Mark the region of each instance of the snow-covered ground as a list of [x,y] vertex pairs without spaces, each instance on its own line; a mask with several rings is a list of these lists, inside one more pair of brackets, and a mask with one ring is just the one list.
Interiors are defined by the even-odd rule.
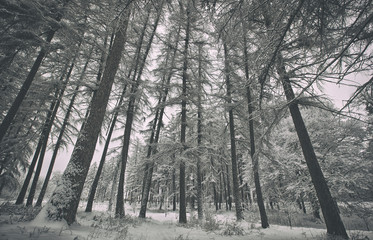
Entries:
[[[148,240],[217,240],[231,239],[234,240],[261,239],[265,240],[290,239],[326,239],[326,230],[322,229],[299,227],[292,227],[272,225],[267,229],[261,229],[259,222],[253,222],[248,219],[239,223],[235,222],[234,212],[229,212],[220,214],[212,215],[209,221],[205,221],[202,225],[197,223],[196,216],[192,216],[188,215],[188,224],[183,226],[178,224],[178,213],[170,212],[148,211],[146,220],[137,219],[138,211],[134,206],[126,205],[126,218],[121,220],[111,217],[107,212],[107,204],[96,204],[92,213],[85,213],[82,208],[79,209],[76,224],[69,226],[63,222],[51,222],[46,220],[42,212],[32,222],[18,222],[10,221],[10,216],[0,216],[0,239],[16,240],[20,239],[61,240],[98,239],[106,240],[111,239]],[[373,231],[351,231],[348,233],[356,239],[373,239]]]

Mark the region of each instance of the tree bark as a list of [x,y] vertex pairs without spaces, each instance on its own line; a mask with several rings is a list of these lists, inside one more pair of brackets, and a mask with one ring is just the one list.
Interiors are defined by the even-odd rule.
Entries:
[[301,146],[308,168],[323,214],[327,229],[327,234],[336,235],[347,239],[348,237],[345,227],[340,217],[338,207],[336,203],[333,199],[318,161],[311,142],[310,138],[299,109],[291,84],[289,77],[286,71],[284,63],[281,55],[279,55],[278,60],[277,71],[280,77],[293,121]]
[[91,102],[91,109],[88,117],[75,146],[70,160],[62,176],[61,181],[56,188],[48,205],[47,212],[49,218],[58,220],[65,219],[68,224],[72,224],[75,220],[77,210],[84,183],[86,178],[101,128],[114,79],[116,73],[119,65],[126,40],[126,32],[129,20],[131,2],[127,2],[123,18],[116,33],[113,45],[108,57],[106,67],[104,71],[102,79],[94,96]]

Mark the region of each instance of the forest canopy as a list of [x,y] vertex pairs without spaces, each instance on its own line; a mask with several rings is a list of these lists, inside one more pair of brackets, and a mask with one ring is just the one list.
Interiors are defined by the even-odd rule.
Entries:
[[[0,194],[14,200],[16,205],[45,206],[49,220],[66,220],[69,225],[75,222],[79,202],[86,201],[86,211],[90,212],[95,201],[109,201],[109,211],[113,210],[119,219],[125,216],[124,202],[137,202],[141,209],[138,217],[145,218],[147,209],[153,204],[168,205],[179,212],[179,223],[187,223],[187,206],[197,210],[199,220],[203,219],[206,208],[234,210],[238,221],[245,218],[244,213],[256,206],[263,229],[269,226],[267,210],[299,206],[306,214],[306,205],[316,219],[323,219],[329,234],[348,237],[338,208],[355,209],[365,220],[368,213],[363,202],[373,202],[373,80],[372,76],[373,6],[370,0],[346,1],[265,0],[161,0],[157,1],[125,0],[5,0],[0,2]],[[353,93],[341,106],[328,96],[328,88],[353,89]],[[56,162],[64,162],[68,165],[62,174],[53,170]],[[71,157],[61,153],[72,148]],[[40,176],[42,168],[47,169],[45,176]],[[92,161],[95,151],[99,161]]]

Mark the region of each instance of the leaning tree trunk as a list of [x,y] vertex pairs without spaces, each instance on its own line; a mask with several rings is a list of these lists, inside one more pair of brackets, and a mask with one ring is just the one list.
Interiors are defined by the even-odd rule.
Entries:
[[243,220],[243,211],[241,203],[240,192],[239,187],[238,174],[237,157],[236,152],[235,129],[233,112],[232,103],[232,86],[230,80],[230,70],[228,60],[229,56],[228,55],[228,50],[225,42],[223,48],[224,46],[225,69],[225,73],[227,93],[227,100],[229,111],[229,126],[230,132],[231,154],[232,170],[233,190],[233,194],[235,202],[236,216],[237,220]]
[[[129,100],[127,112],[123,144],[121,156],[122,157],[122,161],[120,173],[120,177],[118,186],[118,190],[116,208],[116,216],[120,218],[124,217],[125,212],[124,211],[124,178],[128,156],[129,146],[133,120],[135,115],[135,104],[137,97],[137,93],[140,83],[145,64],[150,51],[160,18],[161,11],[159,11],[155,20],[151,34],[151,35],[148,41],[142,61],[140,63],[141,55],[141,46],[145,35],[149,17],[151,10],[149,8],[147,18],[145,22],[141,37],[140,38],[137,50],[137,57],[135,66],[134,81],[131,90],[131,94]],[[139,69],[136,76],[137,68]]]
[[[246,94],[248,105],[249,124],[250,140],[250,153],[252,161],[255,186],[257,197],[257,202],[259,209],[261,221],[262,228],[268,228],[269,226],[268,219],[265,208],[261,187],[259,173],[259,162],[258,155],[256,155],[255,140],[254,124],[253,115],[254,108],[253,101],[251,95],[251,90],[249,84],[249,68],[248,63],[249,59],[248,55],[246,34],[244,31],[243,35],[244,45],[244,54],[245,72],[246,84],[248,84],[246,88]],[[243,30],[247,29],[245,26]],[[244,26],[244,22],[242,19],[243,24]]]
[[[40,51],[34,63],[29,72],[27,77],[13,103],[10,109],[9,109],[0,126],[0,143],[2,142],[3,138],[8,130],[18,111],[22,103],[25,98],[28,91],[41,65],[43,60],[48,52],[47,48],[43,47]],[[59,29],[52,29],[48,31],[46,39],[46,43],[49,44],[53,38],[55,33]],[[56,13],[55,20],[58,22],[62,19],[62,11]],[[61,7],[65,7],[70,0],[64,0]]]
[[[26,204],[26,206],[31,206],[33,203],[33,201],[39,177],[43,163],[47,146],[49,135],[55,118],[61,102],[65,91],[69,81],[72,71],[74,67],[76,55],[74,58],[67,74],[65,82],[63,84],[62,88],[59,93],[59,97],[58,98],[53,101],[55,101],[55,105],[52,113],[47,120],[46,125],[47,129],[46,130],[46,134],[43,139],[43,145],[40,154],[36,171],[35,172],[33,181],[31,186]],[[87,68],[90,58],[93,51],[93,46],[89,52],[89,56],[83,68],[83,76]],[[80,44],[79,42],[79,48],[80,46],[81,42]]]
[[107,59],[107,63],[102,79],[94,96],[91,102],[91,108],[90,112],[78,138],[70,160],[63,174],[60,182],[53,193],[47,208],[47,213],[49,218],[58,220],[65,219],[68,224],[72,224],[75,220],[77,210],[85,180],[87,175],[104,117],[114,79],[119,65],[126,40],[126,34],[130,13],[130,1],[127,5],[122,19],[116,34],[113,45]]
[[116,123],[119,113],[119,109],[123,102],[124,97],[126,90],[126,89],[127,84],[123,89],[120,98],[116,107],[115,107],[113,119],[112,119],[108,134],[107,135],[106,140],[97,171],[94,179],[90,189],[89,195],[85,212],[92,212],[93,203],[98,185],[101,174],[105,163],[106,157],[109,147],[109,145],[111,141],[112,134],[113,134]]
[[348,238],[347,232],[340,216],[338,207],[336,203],[333,199],[318,161],[311,142],[310,138],[299,109],[296,97],[293,91],[289,77],[286,71],[284,63],[281,55],[279,55],[278,60],[277,71],[280,77],[284,90],[288,105],[304,156],[318,198],[325,221],[327,229],[327,233],[330,234],[340,236],[344,238]]
[[[48,186],[49,182],[53,169],[57,154],[61,145],[64,133],[66,128],[68,124],[69,118],[74,105],[77,94],[80,87],[80,85],[85,75],[85,73],[88,63],[88,59],[79,78],[78,84],[77,85],[74,90],[74,92],[67,109],[66,112],[56,143],[49,166],[47,172],[44,182],[41,189],[36,203],[35,206],[41,206]],[[93,48],[92,47],[90,54],[90,56],[93,50]]]
[[[23,185],[15,203],[16,204],[22,204],[26,195],[27,189],[31,180],[32,175],[34,171],[34,169],[37,163],[38,163],[38,164],[37,168],[39,169],[39,173],[40,173],[42,162],[41,165],[38,161],[40,154],[40,152],[44,149],[45,152],[45,147],[44,147],[46,139],[48,139],[49,131],[50,131],[49,124],[51,120],[60,90],[58,89],[57,89],[54,94],[54,98],[49,108],[49,110],[47,114],[46,120],[43,125],[41,134],[34,155],[33,159],[29,167],[28,172],[24,181]],[[62,82],[65,77],[66,72],[68,65],[67,63],[62,73],[61,78],[60,76],[59,82]],[[69,72],[72,70],[73,63],[70,67]]]
[[[151,136],[149,142],[147,156],[148,160],[152,154],[155,155],[157,150],[156,145],[158,142],[160,134],[160,130],[164,122],[162,122],[164,113],[165,105],[169,89],[169,85],[172,77],[172,70],[173,66],[174,68],[177,51],[177,45],[179,37],[180,27],[175,41],[176,46],[174,50],[170,65],[171,66],[171,70],[168,71],[168,74],[165,73],[166,80],[164,84],[164,91],[159,100],[158,107],[153,123]],[[151,162],[147,163],[145,169],[143,188],[141,203],[141,207],[139,215],[140,218],[145,218],[146,214],[146,209],[149,197],[152,179],[153,170],[154,166],[154,163],[151,159]],[[166,66],[168,61],[168,55],[167,53]]]

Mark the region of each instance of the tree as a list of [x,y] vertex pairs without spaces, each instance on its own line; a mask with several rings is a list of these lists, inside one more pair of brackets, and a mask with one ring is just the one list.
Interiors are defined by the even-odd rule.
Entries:
[[[165,64],[167,68],[169,60],[169,55],[172,54],[171,58],[170,69],[165,69],[162,78],[162,92],[160,95],[154,119],[152,125],[151,134],[150,138],[146,157],[149,158],[153,155],[157,153],[157,146],[160,134],[160,131],[163,124],[163,118],[166,105],[167,96],[169,91],[170,86],[170,82],[173,74],[173,69],[175,66],[175,62],[177,51],[177,45],[179,40],[180,32],[180,28],[179,28],[176,35],[174,43],[175,46],[171,46],[172,43],[167,43],[170,44],[167,50]],[[141,202],[141,207],[139,215],[140,218],[145,218],[147,205],[151,186],[153,172],[154,166],[154,162],[150,160],[150,163],[147,162],[145,166],[145,171],[143,183],[142,197]],[[171,36],[172,31],[169,35]]]
[[[0,126],[0,143],[1,143],[12,122],[22,103],[29,89],[44,58],[48,52],[47,48],[42,48],[39,53],[32,67],[31,68],[29,73],[18,94],[3,120]],[[55,20],[58,22],[62,19],[63,13],[61,10],[66,6],[69,0],[64,0],[61,5],[62,5],[60,10],[58,7],[52,10]],[[46,38],[46,43],[49,44],[52,40],[58,28],[53,27],[52,29],[48,30]]]
[[238,170],[237,157],[236,150],[235,129],[233,112],[232,99],[232,86],[230,81],[230,77],[231,71],[229,64],[229,56],[228,47],[226,42],[223,43],[224,51],[224,55],[225,69],[224,67],[225,75],[226,90],[229,118],[230,141],[232,170],[233,188],[233,193],[235,204],[236,213],[236,217],[238,221],[243,219],[243,212],[240,195],[239,193]]
[[[180,142],[182,146],[184,152],[187,148],[186,143],[187,113],[187,85],[188,77],[187,73],[188,69],[188,52],[189,46],[190,28],[191,18],[190,20],[191,8],[191,2],[192,1],[188,0],[185,12],[184,13],[184,8],[183,3],[179,2],[182,15],[186,17],[185,36],[184,42],[183,57],[182,85],[181,106],[181,121],[180,138]],[[179,169],[179,180],[180,196],[179,219],[179,223],[187,223],[186,210],[186,201],[185,170],[185,163],[183,159],[181,159]]]
[[137,58],[136,59],[134,75],[133,82],[131,87],[129,100],[127,109],[125,129],[123,139],[123,145],[121,154],[122,160],[118,189],[116,209],[116,216],[121,218],[124,217],[124,205],[123,201],[124,197],[123,191],[124,185],[124,176],[126,168],[132,127],[133,120],[135,115],[135,104],[138,96],[137,95],[138,88],[139,88],[142,75],[149,52],[151,48],[154,37],[157,29],[161,14],[161,11],[158,11],[156,18],[155,17],[153,28],[144,52],[143,58],[141,58],[141,49],[150,14],[151,12],[151,8],[149,8],[142,33],[139,41],[136,54]]
[[254,106],[253,101],[251,95],[251,87],[249,81],[249,67],[248,63],[249,59],[247,45],[247,40],[245,31],[246,27],[243,21],[242,23],[243,27],[243,46],[245,70],[245,78],[247,86],[246,87],[246,95],[248,106],[249,123],[250,143],[250,153],[252,161],[255,186],[257,198],[257,202],[261,218],[261,224],[263,228],[269,227],[267,215],[265,209],[260,182],[259,173],[259,157],[256,153],[255,144],[254,121],[253,116]]
[[336,235],[348,238],[346,230],[339,214],[338,205],[334,202],[324,176],[319,164],[306,128],[297,103],[295,100],[295,96],[287,73],[284,64],[283,59],[279,55],[277,71],[280,76],[286,97],[289,105],[288,105],[294,124],[302,149],[311,177],[313,183],[319,200],[327,228],[328,234]]
[[47,209],[49,219],[65,219],[68,224],[72,224],[75,220],[76,213],[84,183],[94,151],[100,129],[105,113],[107,103],[108,103],[110,92],[119,63],[126,39],[126,32],[129,20],[131,1],[127,1],[124,10],[122,17],[121,15],[119,26],[116,32],[114,42],[108,56],[107,63],[102,79],[92,100],[91,109],[90,113],[74,148],[73,153],[67,167],[63,174],[61,182],[54,191]]

